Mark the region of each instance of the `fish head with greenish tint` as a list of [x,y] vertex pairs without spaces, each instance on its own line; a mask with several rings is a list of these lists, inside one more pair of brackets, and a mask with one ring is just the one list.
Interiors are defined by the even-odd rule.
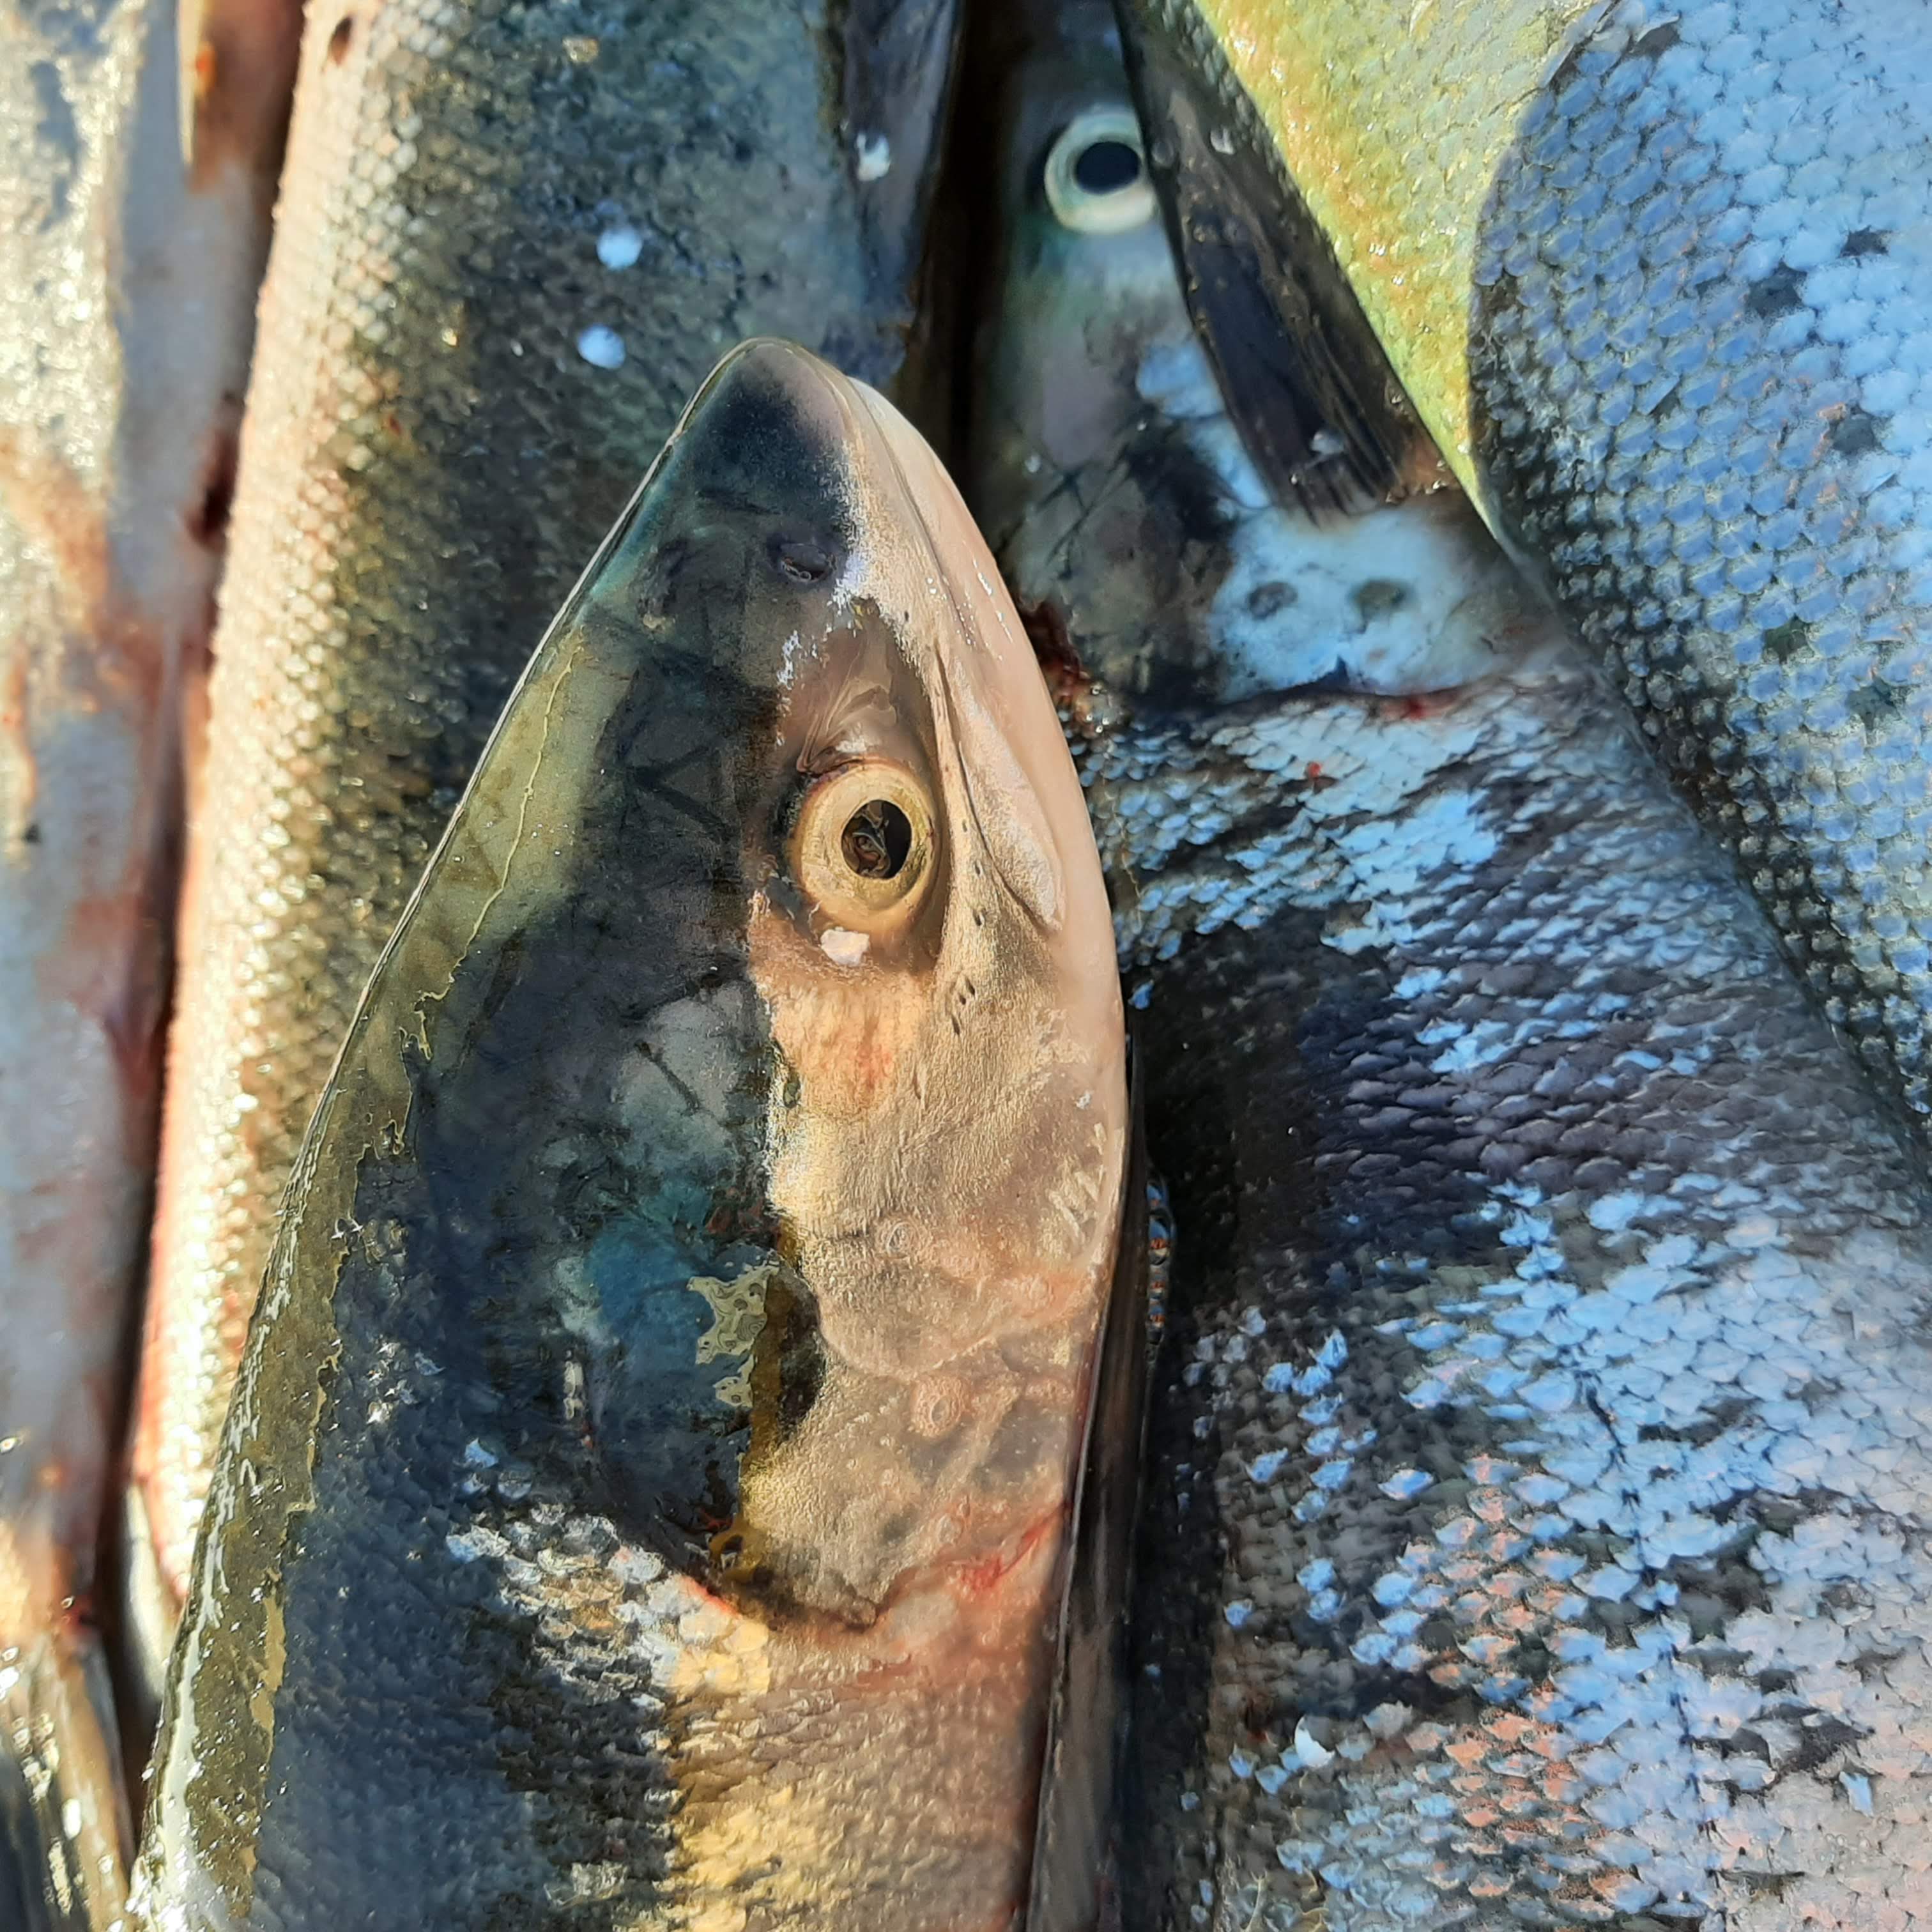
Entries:
[[366,996],[297,1170],[231,1420],[171,1682],[143,1880],[148,1922],[172,1926],[461,1923],[630,1926],[716,1907],[724,1924],[986,1922],[1023,1899],[1067,1513],[1119,1206],[1125,1123],[1121,1019],[1104,892],[1079,790],[1030,651],[969,519],[928,451],[880,398],[788,345],[758,343],[721,364],[539,649]]

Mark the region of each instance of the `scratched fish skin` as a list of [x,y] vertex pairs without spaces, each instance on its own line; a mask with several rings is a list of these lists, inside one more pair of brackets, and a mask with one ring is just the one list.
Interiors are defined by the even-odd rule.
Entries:
[[[1068,30],[1060,62],[1023,101],[1004,266],[988,328],[975,506],[1039,637],[1070,640],[1111,683],[1060,670],[1139,1024],[1151,1153],[1172,1192],[1176,1236],[1165,1344],[1155,1365],[1130,1779],[1118,1833],[1126,1932],[1522,1925],[1756,1929],[1924,1923],[1932,1747],[1926,1498],[1932,1479],[1931,1231],[1916,1167],[1781,958],[1769,925],[1642,755],[1575,647],[1527,607],[1454,685],[1405,694],[1394,616],[1370,662],[1305,529],[1281,544],[1276,624],[1316,635],[1258,640],[1256,614],[1222,588],[1262,574],[1269,529],[1180,316],[1180,291],[1154,230],[1069,229],[1042,202],[1040,153],[1120,98],[1100,41]],[[1165,571],[1174,663],[1114,613],[1126,528],[1150,580]],[[1112,467],[1025,462],[1051,445],[1036,393],[1130,441]],[[1271,652],[1294,664],[1346,667],[1358,689],[1257,689]],[[1418,585],[1410,642],[1432,685],[1448,664]],[[1494,555],[1466,524],[1466,580],[1489,582]],[[1082,330],[1100,344],[1074,411]]]
[[[1822,1006],[1924,1132],[1932,1064],[1928,718],[1925,382],[1932,368],[1927,115],[1932,102],[1932,30],[1920,9],[1811,0],[1677,6],[1514,0],[1505,6],[1288,5],[1278,0],[1128,0],[1149,113],[1179,129],[1173,153],[1213,163],[1215,145],[1274,170],[1270,221],[1319,304],[1342,278],[1359,307],[1335,326],[1354,350],[1373,331],[1444,454],[1493,526],[1552,590],[1632,706],[1676,784],[1733,852]],[[1382,377],[1363,362],[1368,415]]]
[[316,12],[302,55],[286,196],[262,302],[262,352],[251,396],[212,694],[212,760],[192,833],[134,1473],[136,1594],[164,1650],[280,1191],[358,994],[530,648],[699,381],[726,347],[761,332],[794,338],[872,382],[892,379],[912,335],[924,211],[949,80],[953,0],[857,0],[849,6],[626,0],[615,8],[563,0],[510,10],[477,0],[390,0]]
[[[151,1193],[170,896],[176,866],[182,707],[204,656],[221,542],[220,515],[278,155],[272,75],[248,67],[259,112],[184,170],[176,116],[172,19],[160,4],[103,3],[0,9],[0,1924],[26,1932],[94,1932],[118,1921],[130,1846],[115,1714],[97,1630],[95,1556],[125,1393],[136,1285]],[[232,91],[212,83],[204,104],[216,112]]]
[[789,345],[763,343],[727,358],[545,639],[369,988],[301,1158],[239,1381],[170,1677],[134,1916],[148,1927],[1006,1927],[1024,1904],[1068,1505],[1118,1221],[1126,1134],[1122,1014],[1103,885],[1078,787],[1028,644],[970,521],[931,454],[885,402]]

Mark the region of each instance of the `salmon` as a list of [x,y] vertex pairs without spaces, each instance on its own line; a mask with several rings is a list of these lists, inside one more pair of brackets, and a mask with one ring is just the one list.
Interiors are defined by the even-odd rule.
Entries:
[[462,0],[351,0],[313,12],[302,56],[286,194],[266,286],[210,702],[212,755],[190,835],[130,1513],[133,1598],[155,1671],[173,1624],[234,1370],[292,1159],[360,993],[532,644],[699,381],[724,349],[761,330],[796,338],[869,382],[890,382],[919,344],[924,226],[951,75],[953,0],[874,0],[850,8],[628,0],[615,9],[571,1],[512,11]]
[[1121,1207],[1126,1138],[1124,1032],[1104,890],[1078,785],[1025,638],[958,498],[928,449],[883,399],[789,344],[741,348],[712,377],[538,650],[368,990],[298,1163],[230,1416],[167,1695],[134,1920],[155,1928],[464,1925],[1005,1928],[1024,1909],[1073,1503]]
[[240,406],[281,139],[280,65],[293,35],[276,7],[227,5],[215,18],[252,36],[201,90],[190,168],[178,119],[174,20],[161,4],[109,4],[74,11],[11,7],[0,18],[0,112],[9,158],[0,189],[0,1922],[94,1932],[118,1922],[130,1847],[116,1719],[100,1648],[97,1553],[124,1405],[149,1202],[182,785],[183,730],[205,664]]

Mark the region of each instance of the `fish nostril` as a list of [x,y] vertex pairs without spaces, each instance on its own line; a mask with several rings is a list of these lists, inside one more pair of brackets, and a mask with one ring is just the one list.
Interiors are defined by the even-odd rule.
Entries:
[[353,36],[354,24],[352,16],[345,15],[339,20],[331,33],[327,45],[327,57],[332,64],[340,64],[346,58]]
[[898,806],[886,799],[868,800],[848,820],[842,833],[841,849],[846,863],[857,876],[887,880],[897,876],[904,866],[911,848],[913,833],[910,820]]
[[780,572],[794,583],[806,586],[821,581],[832,572],[838,559],[830,548],[808,539],[781,539],[774,542],[772,553],[775,562]]

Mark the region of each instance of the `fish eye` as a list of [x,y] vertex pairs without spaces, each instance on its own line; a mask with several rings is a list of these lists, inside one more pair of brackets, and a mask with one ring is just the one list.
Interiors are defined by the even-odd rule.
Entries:
[[1044,185],[1048,202],[1062,226],[1088,234],[1120,233],[1140,226],[1154,214],[1156,206],[1137,121],[1130,110],[1120,106],[1091,109],[1076,118],[1056,139],[1045,164]]
[[933,855],[933,814],[924,788],[906,768],[878,759],[843,766],[814,782],[801,802],[793,840],[794,875],[818,912],[833,926],[872,935],[890,931],[905,922],[922,898],[931,880]]

